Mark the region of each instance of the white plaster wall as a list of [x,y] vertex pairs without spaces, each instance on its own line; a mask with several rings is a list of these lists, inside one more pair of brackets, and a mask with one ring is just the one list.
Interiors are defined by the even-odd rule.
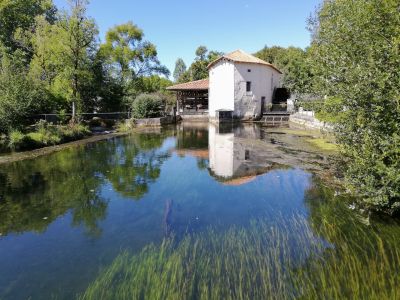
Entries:
[[[243,63],[235,63],[234,74],[234,116],[241,118],[253,118],[261,115],[261,101],[262,97],[266,98],[265,104],[271,103],[273,95],[274,89],[280,86],[281,74],[277,71],[269,66]],[[251,81],[251,92],[246,92],[246,82]],[[251,69],[251,73],[247,71]]]
[[215,111],[221,109],[234,110],[234,70],[235,68],[233,62],[222,60],[219,62],[209,70],[209,117],[215,117]]

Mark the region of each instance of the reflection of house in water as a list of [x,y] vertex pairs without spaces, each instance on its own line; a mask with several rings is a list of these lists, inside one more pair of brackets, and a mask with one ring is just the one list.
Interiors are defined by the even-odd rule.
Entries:
[[210,174],[218,180],[227,185],[240,185],[252,181],[256,176],[270,171],[275,166],[264,159],[260,159],[259,153],[251,148],[251,144],[245,142],[245,139],[259,139],[261,135],[261,131],[258,126],[251,124],[243,124],[236,126],[229,124],[221,124],[219,125],[209,124],[209,162]]
[[179,124],[175,153],[181,156],[190,156],[204,162],[203,166],[207,166],[208,161],[210,175],[225,185],[242,185],[255,179],[257,175],[263,174],[274,168],[276,164],[270,163],[260,151],[255,150],[250,141],[259,140],[262,136],[262,131],[260,127],[255,124],[219,124],[197,123],[184,123]]

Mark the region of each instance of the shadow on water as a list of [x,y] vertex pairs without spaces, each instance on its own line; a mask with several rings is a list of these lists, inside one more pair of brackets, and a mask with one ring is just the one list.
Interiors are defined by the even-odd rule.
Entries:
[[[222,126],[183,123],[175,127],[148,130],[127,136],[69,149],[46,156],[4,165],[0,171],[0,299],[49,298],[70,299],[79,294],[86,299],[124,299],[249,298],[330,298],[378,296],[392,297],[397,295],[399,258],[397,251],[400,231],[396,221],[385,221],[349,209],[352,200],[325,179],[331,177],[330,155],[314,148],[307,141],[311,136],[288,131],[271,130],[256,125]],[[372,278],[375,284],[367,284]]]

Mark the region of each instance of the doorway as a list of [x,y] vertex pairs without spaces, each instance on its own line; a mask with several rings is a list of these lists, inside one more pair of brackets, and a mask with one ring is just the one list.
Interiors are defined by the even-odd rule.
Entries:
[[264,114],[266,111],[266,102],[265,104],[266,100],[266,97],[262,97],[261,100],[261,114]]

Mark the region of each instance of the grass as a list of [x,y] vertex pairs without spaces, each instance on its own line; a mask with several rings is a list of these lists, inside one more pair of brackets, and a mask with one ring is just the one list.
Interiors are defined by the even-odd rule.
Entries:
[[307,142],[311,143],[314,146],[321,150],[326,151],[338,151],[339,149],[337,145],[331,142],[327,139],[323,138],[314,138],[312,139],[307,139]]
[[123,132],[123,133],[127,132],[132,131],[133,126],[131,126],[133,125],[127,122],[119,122],[117,125],[117,131],[119,132]]
[[324,151],[332,152],[336,152],[340,150],[339,149],[338,146],[334,143],[332,141],[333,138],[330,136],[322,133],[316,130],[306,130],[286,128],[285,128],[274,130],[281,133],[284,133],[306,138],[306,141],[318,149]]
[[267,131],[268,132],[270,132],[275,133],[273,132],[289,134],[294,135],[307,137],[311,137],[316,135],[318,136],[322,134],[319,131],[315,130],[298,129],[288,128],[272,128]]
[[80,124],[70,125],[54,125],[48,124],[44,122],[39,122],[35,127],[34,131],[24,133],[18,130],[11,131],[8,137],[8,148],[14,150],[29,150],[53,145],[57,145],[61,143],[77,140],[82,138],[91,134],[90,130],[85,126]]
[[[180,240],[176,238],[166,238],[160,246],[149,245],[138,254],[124,252],[106,269],[96,279],[78,299],[86,299],[398,299],[400,294],[399,277],[400,256],[398,248],[383,241],[378,234],[361,228],[354,232],[358,239],[352,240],[334,225],[324,223],[317,236],[309,226],[307,220],[302,217],[294,217],[274,227],[262,221],[253,221],[249,227],[242,228],[234,227],[224,232],[217,232],[211,228],[205,232],[186,236]],[[335,244],[330,244],[318,237],[322,234],[328,237],[337,239]]]

